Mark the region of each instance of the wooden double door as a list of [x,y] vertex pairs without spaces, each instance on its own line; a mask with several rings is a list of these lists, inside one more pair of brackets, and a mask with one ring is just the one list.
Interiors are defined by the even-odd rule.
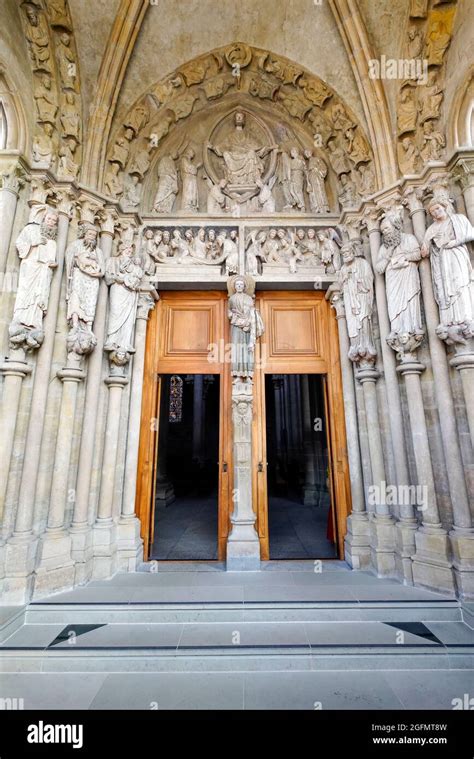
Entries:
[[[217,500],[218,513],[217,556],[224,561],[233,503],[232,420],[231,415],[230,333],[227,315],[227,295],[219,291],[164,291],[150,318],[147,333],[136,502],[136,512],[141,522],[146,560],[150,557],[154,538],[154,517],[155,487],[159,455],[159,413],[164,375],[217,375],[219,379],[219,418],[209,422],[218,425],[219,448]],[[335,541],[338,555],[342,558],[346,518],[350,511],[350,487],[346,448],[344,413],[336,320],[322,292],[298,291],[267,291],[257,293],[256,302],[264,321],[265,331],[257,346],[254,383],[253,454],[253,501],[263,561],[270,558],[270,542],[268,510],[267,438],[265,380],[268,376],[299,375],[320,377],[323,395],[328,463],[327,479],[329,488]]]

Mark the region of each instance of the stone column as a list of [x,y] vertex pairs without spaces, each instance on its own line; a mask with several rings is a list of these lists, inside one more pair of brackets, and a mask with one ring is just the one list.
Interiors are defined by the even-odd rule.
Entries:
[[347,532],[345,538],[345,559],[353,569],[367,569],[370,565],[370,526],[365,504],[363,477],[359,443],[356,399],[352,364],[348,357],[350,347],[345,318],[345,311],[341,291],[338,284],[332,284],[329,288],[326,296],[335,310],[338,326],[339,346],[342,378],[347,445],[352,502],[352,511],[347,520]]
[[25,351],[21,348],[17,350],[11,350],[9,355],[0,366],[0,371],[4,377],[2,405],[0,415],[0,428],[2,432],[2,465],[0,469],[0,520],[3,516],[10,468],[11,457],[13,448],[23,378],[32,371],[32,366],[27,363]]
[[253,403],[253,381],[249,378],[243,379],[237,378],[233,381],[232,394],[233,444],[234,478],[234,490],[236,497],[234,508],[231,518],[232,527],[227,544],[226,567],[228,571],[256,570],[260,569],[260,547],[258,535],[255,528],[256,516],[252,504],[252,425]]
[[0,274],[4,274],[6,267],[11,238],[15,217],[19,192],[25,181],[25,174],[19,163],[13,163],[8,166],[0,170]]
[[128,384],[128,379],[122,373],[123,367],[116,367],[111,360],[110,374],[105,380],[108,390],[107,418],[106,422],[104,451],[102,464],[100,493],[97,516],[93,529],[93,559],[92,576],[96,579],[103,579],[111,576],[117,570],[117,526],[113,518],[113,508],[118,442],[121,413],[122,392],[124,387]]
[[[456,354],[450,361],[451,366],[459,371],[462,384],[472,445],[474,452],[474,339],[470,338],[465,344],[456,343],[454,347]],[[459,159],[453,172],[453,178],[461,185],[467,215],[474,226],[474,157],[466,157]]]
[[[389,419],[398,486],[408,486],[410,481],[406,448],[404,436],[404,425],[395,356],[386,341],[390,331],[390,325],[385,288],[384,276],[378,273],[376,267],[381,240],[379,212],[366,214],[365,221],[369,235],[370,250],[375,283],[376,301],[383,361],[383,368],[388,398],[390,399],[390,410]],[[413,583],[411,556],[415,551],[414,533],[417,528],[417,522],[414,516],[413,509],[410,505],[403,505],[400,509],[400,517],[396,524],[397,534],[397,544],[396,559],[397,569],[401,577],[408,585]]]
[[377,401],[376,382],[380,375],[379,371],[375,367],[375,360],[362,360],[357,363],[356,378],[362,384],[367,420],[368,439],[375,499],[375,514],[371,524],[371,550],[372,564],[376,571],[378,576],[392,576],[395,572],[395,549],[396,545],[395,524],[386,500],[386,479]]
[[[124,487],[121,516],[118,525],[118,544],[117,561],[119,570],[135,571],[143,558],[143,542],[140,535],[140,522],[135,513],[135,503],[141,415],[147,323],[150,311],[154,308],[155,298],[149,293],[142,293],[139,297],[136,320],[135,339],[135,353],[133,358],[127,444],[124,477]],[[153,291],[156,298],[156,291]]]
[[31,596],[33,585],[38,539],[33,532],[35,497],[42,441],[53,352],[54,348],[56,323],[61,290],[64,256],[72,207],[72,196],[69,190],[59,192],[57,209],[59,216],[57,242],[57,267],[54,273],[49,294],[48,309],[43,326],[45,337],[38,354],[31,403],[31,410],[26,439],[23,468],[14,531],[6,547],[6,597],[10,603],[25,603]]
[[[88,375],[85,394],[82,433],[78,465],[76,490],[72,524],[70,528],[72,543],[72,556],[75,561],[75,585],[85,583],[90,579],[92,570],[92,535],[89,520],[89,502],[95,451],[95,437],[102,378],[103,351],[106,323],[108,289],[105,281],[101,279],[94,323],[94,331],[97,341],[96,347],[89,360],[88,367]],[[106,210],[102,218],[100,246],[106,261],[111,254],[116,220],[114,212]]]
[[66,367],[58,371],[57,375],[63,385],[59,418],[48,518],[46,531],[41,536],[39,543],[37,565],[33,597],[36,598],[73,587],[75,573],[73,560],[71,556],[71,539],[65,525],[65,516],[68,490],[69,470],[71,455],[78,384],[85,379],[85,371],[80,367],[81,359],[75,353],[69,353]]
[[405,381],[415,460],[419,485],[424,491],[423,497],[418,499],[420,503],[418,507],[422,513],[422,526],[415,534],[416,553],[413,557],[413,579],[416,584],[450,593],[454,592],[454,580],[449,557],[449,545],[446,531],[442,528],[436,496],[433,470],[421,389],[420,375],[426,367],[417,360],[414,354],[406,353],[398,369]]
[[[439,321],[439,314],[433,292],[430,265],[428,259],[422,259],[419,267],[427,329],[437,405],[452,506],[454,523],[453,530],[450,534],[453,551],[455,555],[454,570],[458,587],[461,593],[468,586],[474,587],[473,579],[474,561],[474,544],[471,523],[471,516],[460,448],[457,432],[455,410],[450,383],[448,361],[444,347],[436,332]],[[426,219],[420,192],[410,188],[406,196],[415,235],[421,244],[423,240],[426,228]],[[446,560],[444,551],[440,555],[440,561]],[[433,587],[438,587],[435,580]]]

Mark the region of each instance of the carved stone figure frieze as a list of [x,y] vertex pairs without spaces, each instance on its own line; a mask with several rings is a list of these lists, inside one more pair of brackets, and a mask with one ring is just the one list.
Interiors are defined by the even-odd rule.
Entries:
[[16,248],[21,261],[20,266],[17,292],[12,320],[9,329],[10,345],[15,348],[23,346],[28,350],[38,348],[44,340],[43,319],[47,311],[53,269],[57,266],[56,249],[56,241],[58,216],[55,210],[42,206],[35,206],[31,221],[21,231],[16,241]]
[[145,102],[138,104],[132,111],[126,119],[124,123],[124,129],[131,129],[135,138],[147,124],[150,118],[149,109]]
[[402,357],[409,357],[422,341],[424,332],[421,317],[421,288],[418,270],[418,263],[421,259],[420,247],[416,237],[403,231],[403,220],[400,214],[395,211],[386,213],[381,223],[382,243],[379,251],[376,269],[381,274],[385,274],[386,292],[391,331],[387,339],[388,344]]
[[119,197],[123,192],[123,172],[120,171],[120,165],[117,163],[111,163],[106,174],[104,184],[106,193],[113,198]]
[[333,273],[340,270],[342,262],[339,245],[335,241],[335,235],[334,230],[318,230],[317,237],[319,244],[319,253],[322,262],[326,267],[326,271],[329,273]]
[[222,267],[224,272],[231,273],[236,273],[238,269],[238,233],[236,229],[221,228],[217,231],[214,229],[196,228],[178,229],[157,229],[147,228],[144,233],[143,242],[144,251],[160,266],[187,266],[192,265]]
[[371,267],[365,258],[360,243],[353,240],[343,244],[341,249],[342,265],[339,274],[340,283],[342,288],[348,333],[350,341],[349,359],[357,363],[362,362],[371,364],[375,361],[376,353],[372,331],[372,317],[374,301],[374,279]]
[[331,261],[333,253],[332,246],[328,256],[328,249],[324,251],[327,260],[322,259],[322,240],[328,241],[325,235],[321,238],[314,228],[303,229],[279,228],[254,229],[250,231],[246,239],[246,272],[253,276],[260,276],[259,261],[265,266],[280,268],[294,274],[301,269],[308,270],[313,269],[324,273],[324,265]]
[[254,299],[255,283],[251,276],[245,275],[235,275],[228,280],[228,316],[231,327],[232,364],[231,371],[234,378],[244,379],[253,378],[255,358],[255,348],[257,340],[264,333],[264,325],[259,312],[255,307]]
[[399,135],[414,131],[416,128],[418,113],[418,109],[414,94],[414,90],[411,86],[407,86],[402,89],[397,110],[397,123]]
[[409,137],[404,137],[398,145],[398,157],[400,169],[403,174],[412,174],[416,173],[420,165],[420,153],[413,139]]
[[449,343],[463,343],[474,336],[474,275],[469,252],[466,243],[474,239],[474,229],[465,215],[448,212],[446,201],[434,196],[427,208],[433,219],[432,224],[427,229],[421,250],[421,256],[430,258],[434,294],[439,308],[440,324],[437,330],[439,337]]
[[428,74],[428,80],[426,85],[421,85],[419,97],[420,103],[420,113],[419,120],[421,124],[430,119],[438,119],[440,115],[441,106],[444,94],[443,89],[439,80],[439,75],[437,70],[431,70]]
[[92,330],[95,316],[100,280],[105,275],[105,265],[103,253],[97,244],[98,236],[97,230],[91,225],[82,225],[82,235],[66,249],[66,280],[67,318],[70,328],[67,340],[69,350],[81,355],[86,355],[92,351],[97,342]]
[[335,139],[329,139],[327,144],[328,152],[328,158],[332,168],[338,176],[342,174],[349,173],[351,170],[352,166],[344,150],[340,147]]
[[342,174],[340,177],[340,183],[338,197],[341,207],[355,207],[358,203],[358,198],[357,187],[349,174]]

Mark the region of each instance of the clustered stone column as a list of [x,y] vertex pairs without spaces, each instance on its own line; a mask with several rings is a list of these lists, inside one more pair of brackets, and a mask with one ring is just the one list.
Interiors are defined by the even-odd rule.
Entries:
[[[457,588],[462,595],[472,593],[474,588],[474,537],[472,527],[472,521],[457,430],[455,409],[450,384],[448,359],[442,341],[458,333],[458,325],[450,323],[450,312],[439,293],[436,295],[440,304],[436,303],[431,270],[437,263],[439,252],[435,250],[437,229],[433,225],[426,231],[426,219],[420,192],[413,190],[406,194],[415,234],[422,247],[422,260],[419,267],[425,314],[441,433],[453,512],[453,528],[449,535],[454,556],[453,565]],[[456,235],[451,215],[447,217],[445,199],[440,202],[433,199],[429,205],[436,223],[442,227],[446,226],[448,236],[450,227]],[[450,276],[450,264],[445,260],[445,265],[437,280]],[[436,578],[428,572],[425,580],[431,587],[436,586]],[[431,253],[431,267],[427,256]],[[438,304],[441,311],[441,323],[438,308]],[[459,291],[452,300],[457,300]],[[444,248],[443,255],[450,249]],[[443,282],[449,288],[451,284]],[[452,586],[454,590],[454,577]]]
[[339,282],[330,285],[326,296],[335,310],[338,326],[338,330],[344,403],[347,445],[352,503],[352,512],[347,519],[347,532],[345,538],[345,560],[355,569],[367,569],[370,565],[370,528],[368,515],[365,504],[363,476],[359,443],[356,399],[352,364],[348,356],[350,348],[345,315],[344,302]]
[[[26,439],[23,466],[14,531],[7,543],[5,556],[6,582],[6,592],[11,602],[23,603],[30,597],[33,589],[38,539],[33,530],[36,489],[54,342],[65,250],[72,207],[70,192],[57,192],[57,210],[53,212],[43,208],[40,223],[26,226],[16,243],[22,260],[18,290],[12,322],[9,329],[11,345],[27,345],[31,350],[41,347],[36,366],[31,403],[32,412],[30,416]],[[40,297],[35,289],[29,287],[29,279],[33,267],[46,266],[55,270],[48,293],[42,293]],[[48,308],[43,324],[43,311],[41,306],[45,295]],[[57,243],[52,232],[57,224]],[[37,219],[41,209],[35,209]],[[22,277],[26,260],[28,265]]]
[[[90,492],[95,455],[95,436],[102,379],[103,350],[105,338],[108,289],[104,278],[100,282],[95,315],[94,331],[97,344],[89,360],[89,369],[85,395],[81,442],[80,446],[73,516],[70,531],[72,542],[72,556],[75,562],[75,585],[86,582],[91,578],[93,553],[92,548],[92,530],[89,520]],[[116,213],[106,208],[101,215],[101,227],[100,246],[106,263],[111,256],[116,222]]]
[[396,370],[404,377],[419,489],[413,503],[422,515],[423,525],[415,534],[415,548],[413,559],[413,578],[418,584],[427,585],[430,574],[435,572],[441,588],[449,592],[453,590],[446,531],[442,527],[437,503],[433,470],[421,388],[420,376],[426,367],[417,359],[417,350],[424,337],[424,331],[421,320],[421,291],[418,264],[421,259],[420,247],[415,236],[404,232],[401,208],[386,211],[381,225],[383,240],[375,266],[380,275],[385,274],[390,332],[386,338],[387,344],[395,351],[400,363]]
[[16,162],[0,169],[0,273],[4,274],[6,266],[19,194],[20,190],[25,183],[25,172],[20,163]]
[[117,568],[117,524],[114,519],[113,510],[123,388],[130,382],[125,373],[135,348],[133,343],[139,291],[145,273],[140,256],[136,253],[133,238],[134,230],[131,226],[122,235],[116,256],[109,258],[106,265],[105,279],[109,289],[109,309],[104,350],[108,354],[109,374],[105,380],[108,391],[107,413],[99,499],[97,516],[93,528],[93,556],[92,577],[97,578],[109,577]]
[[372,332],[372,316],[374,304],[374,279],[371,266],[364,256],[361,244],[359,239],[353,239],[341,246],[342,266],[339,274],[343,296],[350,345],[348,356],[356,367],[355,376],[362,386],[366,414],[368,421],[367,429],[372,477],[371,494],[375,507],[375,513],[370,523],[371,535],[371,555],[372,565],[379,576],[390,576],[395,574],[395,524],[385,497],[386,479],[376,391],[376,382],[380,374],[375,365],[377,355]]
[[125,463],[124,484],[121,515],[118,525],[118,568],[124,570],[135,570],[143,557],[143,542],[140,535],[140,523],[135,513],[135,499],[137,480],[137,466],[139,446],[141,413],[145,356],[146,330],[150,311],[155,307],[155,301],[158,297],[157,292],[153,290],[149,292],[141,292],[138,298],[135,337],[135,353],[133,359],[133,365],[128,423],[127,449]]
[[65,522],[78,385],[86,378],[84,359],[95,349],[96,339],[92,331],[101,279],[105,272],[105,263],[102,251],[97,244],[98,233],[95,224],[98,205],[82,197],[80,222],[78,228],[78,238],[66,249],[66,277],[67,317],[69,331],[66,342],[67,364],[56,373],[62,384],[62,393],[47,526],[40,540],[38,553],[34,596],[39,596],[73,586],[75,574],[74,562],[71,555],[72,541]]
[[[407,487],[410,483],[400,394],[395,357],[387,342],[390,331],[390,325],[384,279],[377,269],[377,263],[381,242],[379,209],[367,213],[363,219],[368,231],[371,257],[375,280],[376,304],[383,362],[383,369],[387,392],[390,403],[389,421],[395,464],[397,486]],[[413,584],[413,578],[411,557],[415,550],[414,535],[417,525],[412,506],[403,502],[399,506],[399,518],[396,524],[397,532],[397,545],[396,556],[397,570],[407,584]]]

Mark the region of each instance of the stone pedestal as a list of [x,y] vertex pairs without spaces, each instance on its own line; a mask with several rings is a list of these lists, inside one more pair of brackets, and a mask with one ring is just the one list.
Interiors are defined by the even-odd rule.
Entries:
[[371,565],[370,540],[370,523],[366,512],[354,512],[347,518],[347,530],[344,541],[344,557],[346,562],[355,570],[369,569]]
[[452,557],[457,593],[460,598],[465,599],[474,599],[474,536],[472,532],[454,528],[449,534],[452,552]]
[[256,516],[252,504],[252,474],[251,470],[252,454],[252,445],[251,438],[252,430],[253,384],[251,379],[234,379],[232,391],[233,444],[234,454],[234,487],[235,499],[234,510],[231,517],[232,526],[227,545],[226,567],[228,571],[241,571],[246,570],[255,571],[260,569],[260,545],[258,535],[255,529]]
[[415,534],[416,551],[413,562],[413,578],[416,585],[451,595],[455,595],[455,585],[451,562],[449,558],[449,542],[447,534],[442,528],[432,527],[422,525]]

